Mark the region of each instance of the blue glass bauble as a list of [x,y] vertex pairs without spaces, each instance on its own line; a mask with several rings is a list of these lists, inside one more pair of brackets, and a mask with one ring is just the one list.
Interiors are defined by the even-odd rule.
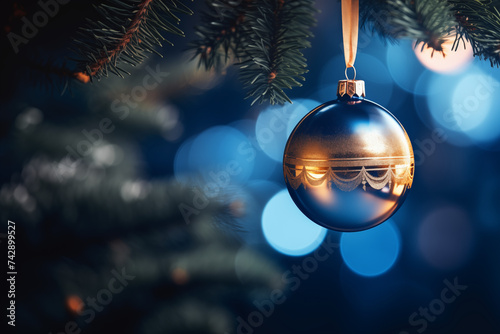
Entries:
[[316,223],[327,228],[339,231],[360,231],[376,226],[391,217],[402,204],[412,184],[414,172],[414,158],[411,143],[407,134],[400,122],[386,109],[379,105],[362,97],[364,93],[359,96],[345,94],[335,100],[323,104],[310,111],[297,125],[289,137],[285,150],[283,163],[284,175],[288,190],[297,207],[309,218]]

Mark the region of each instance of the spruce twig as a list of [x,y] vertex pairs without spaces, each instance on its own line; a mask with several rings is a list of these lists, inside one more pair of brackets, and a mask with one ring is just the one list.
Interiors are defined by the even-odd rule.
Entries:
[[199,66],[203,65],[206,70],[212,69],[221,70],[237,52],[241,48],[242,38],[242,25],[246,24],[245,19],[245,15],[252,7],[252,0],[220,0],[218,1],[206,1],[207,9],[202,15],[202,24],[196,28],[197,39],[192,42],[189,48],[194,50],[194,58],[199,57]]
[[442,44],[449,35],[456,32],[456,40],[451,50],[457,50],[460,42],[469,41],[476,57],[489,60],[492,66],[500,66],[500,5],[499,1],[483,0],[468,1],[460,0],[450,0],[446,1],[432,0],[360,0],[360,15],[362,26],[371,26],[372,30],[377,32],[383,37],[392,41],[403,38],[413,39],[417,40],[417,45],[421,42],[437,51],[443,52]]
[[457,48],[460,41],[464,39],[469,41],[473,49],[474,55],[482,59],[489,60],[492,66],[500,66],[500,3],[495,3],[491,1],[463,1],[449,0],[455,11],[455,15],[459,23],[457,38],[455,45]]
[[373,29],[379,32],[382,36],[394,39],[409,39],[416,40],[416,45],[424,43],[422,47],[426,45],[436,51],[443,52],[442,44],[445,42],[445,38],[454,30],[456,24],[451,7],[447,2],[436,0],[397,0],[377,1],[376,4],[370,4],[365,0],[360,3],[361,8],[366,5],[371,9],[361,11],[362,18],[361,21],[364,25],[371,21]]
[[313,2],[309,0],[293,1],[273,0],[261,1],[254,12],[248,15],[248,27],[247,40],[246,60],[241,63],[241,78],[248,92],[246,98],[253,98],[252,105],[257,102],[261,103],[268,101],[272,104],[282,104],[291,101],[282,89],[303,85],[298,81],[305,81],[303,74],[307,73],[307,64],[301,50],[311,46],[308,38],[313,37],[309,27],[315,24]]
[[[200,56],[200,64],[204,64],[206,69],[217,68],[224,64],[234,55],[240,60],[240,77],[247,91],[247,98],[253,98],[252,104],[257,102],[262,103],[268,101],[272,104],[281,104],[291,101],[284,91],[301,85],[300,81],[305,80],[303,74],[307,73],[307,64],[301,50],[311,47],[308,39],[313,36],[309,29],[315,24],[313,0],[286,1],[282,0],[248,1],[235,1],[225,0],[210,2],[208,10],[203,19],[204,23],[198,30],[199,40],[192,43],[196,56]],[[238,7],[234,7],[236,3],[241,3]]]
[[155,50],[155,46],[162,46],[161,42],[166,41],[160,30],[177,35],[184,36],[182,30],[175,26],[180,20],[174,13],[192,14],[192,11],[179,0],[164,1],[160,0],[110,0],[96,7],[100,17],[97,21],[89,21],[89,25],[80,31],[79,38],[75,40],[75,49],[84,58],[79,63],[81,75],[97,79],[111,72],[121,77],[125,74],[129,74],[119,63],[124,63],[133,66],[140,64],[146,57],[146,53],[153,53],[162,56],[159,52]]

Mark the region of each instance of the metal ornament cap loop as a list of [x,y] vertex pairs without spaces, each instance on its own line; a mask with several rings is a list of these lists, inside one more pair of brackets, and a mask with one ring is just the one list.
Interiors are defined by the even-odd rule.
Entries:
[[[347,80],[355,80],[356,78],[356,70],[354,66],[349,66],[351,67],[346,67],[345,72],[346,81]],[[352,68],[354,72],[353,74],[353,78],[351,79],[349,79],[347,72],[349,68]]]
[[365,97],[365,82],[362,80],[339,80],[338,85],[337,92],[337,96],[342,98],[345,94],[352,98],[354,96],[361,97]]

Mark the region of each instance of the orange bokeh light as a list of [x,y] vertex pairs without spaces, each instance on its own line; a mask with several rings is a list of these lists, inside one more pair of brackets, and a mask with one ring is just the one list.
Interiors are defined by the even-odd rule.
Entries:
[[171,276],[173,281],[177,284],[180,285],[186,284],[189,280],[189,275],[187,271],[183,268],[175,268],[172,272]]
[[68,308],[71,312],[79,314],[83,309],[84,304],[82,300],[79,296],[75,295],[71,295],[67,297],[66,303]]
[[445,41],[442,46],[443,48],[443,52],[436,51],[433,49],[427,46],[422,47],[423,42],[422,42],[415,46],[415,41],[413,44],[415,54],[423,66],[434,72],[448,74],[460,72],[467,68],[473,59],[473,52],[470,43],[466,41],[460,41],[459,45],[456,51],[452,50],[455,39],[455,35],[451,35],[445,39]]

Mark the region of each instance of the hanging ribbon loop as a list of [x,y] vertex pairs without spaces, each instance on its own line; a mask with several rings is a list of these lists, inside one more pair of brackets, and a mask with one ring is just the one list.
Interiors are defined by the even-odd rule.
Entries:
[[346,69],[354,66],[357,50],[358,39],[359,13],[359,0],[342,0],[341,4],[342,14],[342,23],[343,37],[344,53],[346,65]]

